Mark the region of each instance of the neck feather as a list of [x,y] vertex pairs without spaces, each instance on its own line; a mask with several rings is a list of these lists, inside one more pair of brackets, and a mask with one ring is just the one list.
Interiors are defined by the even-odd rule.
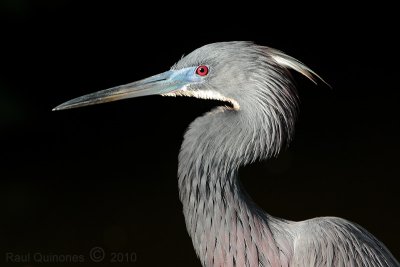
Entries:
[[[258,129],[251,127],[246,116],[246,112],[218,108],[193,122],[186,133],[179,157],[179,183],[180,195],[187,227],[197,253],[204,266],[285,266],[290,259],[291,249],[290,243],[287,237],[291,234],[285,232],[289,228],[281,226],[289,223],[268,215],[254,204],[241,186],[237,173],[239,167],[257,159],[268,157],[277,151],[269,152],[282,144],[275,144]],[[252,123],[271,126],[272,122],[253,122]],[[268,118],[268,116],[258,116],[251,115],[252,119]],[[274,137],[274,142],[281,142],[278,138]]]

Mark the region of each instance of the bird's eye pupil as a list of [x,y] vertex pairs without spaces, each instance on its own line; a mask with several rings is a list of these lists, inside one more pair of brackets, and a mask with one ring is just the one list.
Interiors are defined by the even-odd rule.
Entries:
[[202,65],[198,67],[197,66],[196,73],[196,74],[202,76],[206,76],[208,74],[209,70],[207,66]]

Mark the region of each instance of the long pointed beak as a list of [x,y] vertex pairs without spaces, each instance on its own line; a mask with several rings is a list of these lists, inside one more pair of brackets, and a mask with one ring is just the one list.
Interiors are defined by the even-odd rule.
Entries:
[[54,108],[53,111],[60,110],[69,109],[86,106],[103,103],[142,96],[164,94],[169,93],[182,88],[190,82],[186,74],[178,71],[173,71],[171,70],[142,80],[127,84],[100,91],[82,96],[68,101]]

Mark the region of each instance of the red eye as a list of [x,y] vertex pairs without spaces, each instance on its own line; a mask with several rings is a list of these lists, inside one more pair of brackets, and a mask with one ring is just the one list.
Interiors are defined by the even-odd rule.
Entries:
[[197,66],[196,73],[196,74],[202,76],[206,76],[208,74],[209,70],[207,66],[203,65],[202,65],[198,67]]

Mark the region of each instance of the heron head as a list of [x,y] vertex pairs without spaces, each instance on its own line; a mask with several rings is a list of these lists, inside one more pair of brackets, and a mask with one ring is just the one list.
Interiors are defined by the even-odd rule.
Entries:
[[247,98],[259,97],[260,91],[265,91],[272,96],[280,95],[284,98],[291,95],[286,92],[278,92],[282,88],[286,90],[291,87],[291,83],[285,84],[287,80],[282,78],[288,76],[285,72],[285,67],[293,68],[312,79],[312,71],[294,59],[278,51],[265,47],[256,45],[250,42],[221,42],[206,45],[195,50],[177,62],[169,71],[138,81],[89,94],[73,99],[62,104],[52,110],[59,110],[68,109],[136,97],[150,95],[177,96],[185,96],[216,100],[226,103],[230,109],[239,110]]

